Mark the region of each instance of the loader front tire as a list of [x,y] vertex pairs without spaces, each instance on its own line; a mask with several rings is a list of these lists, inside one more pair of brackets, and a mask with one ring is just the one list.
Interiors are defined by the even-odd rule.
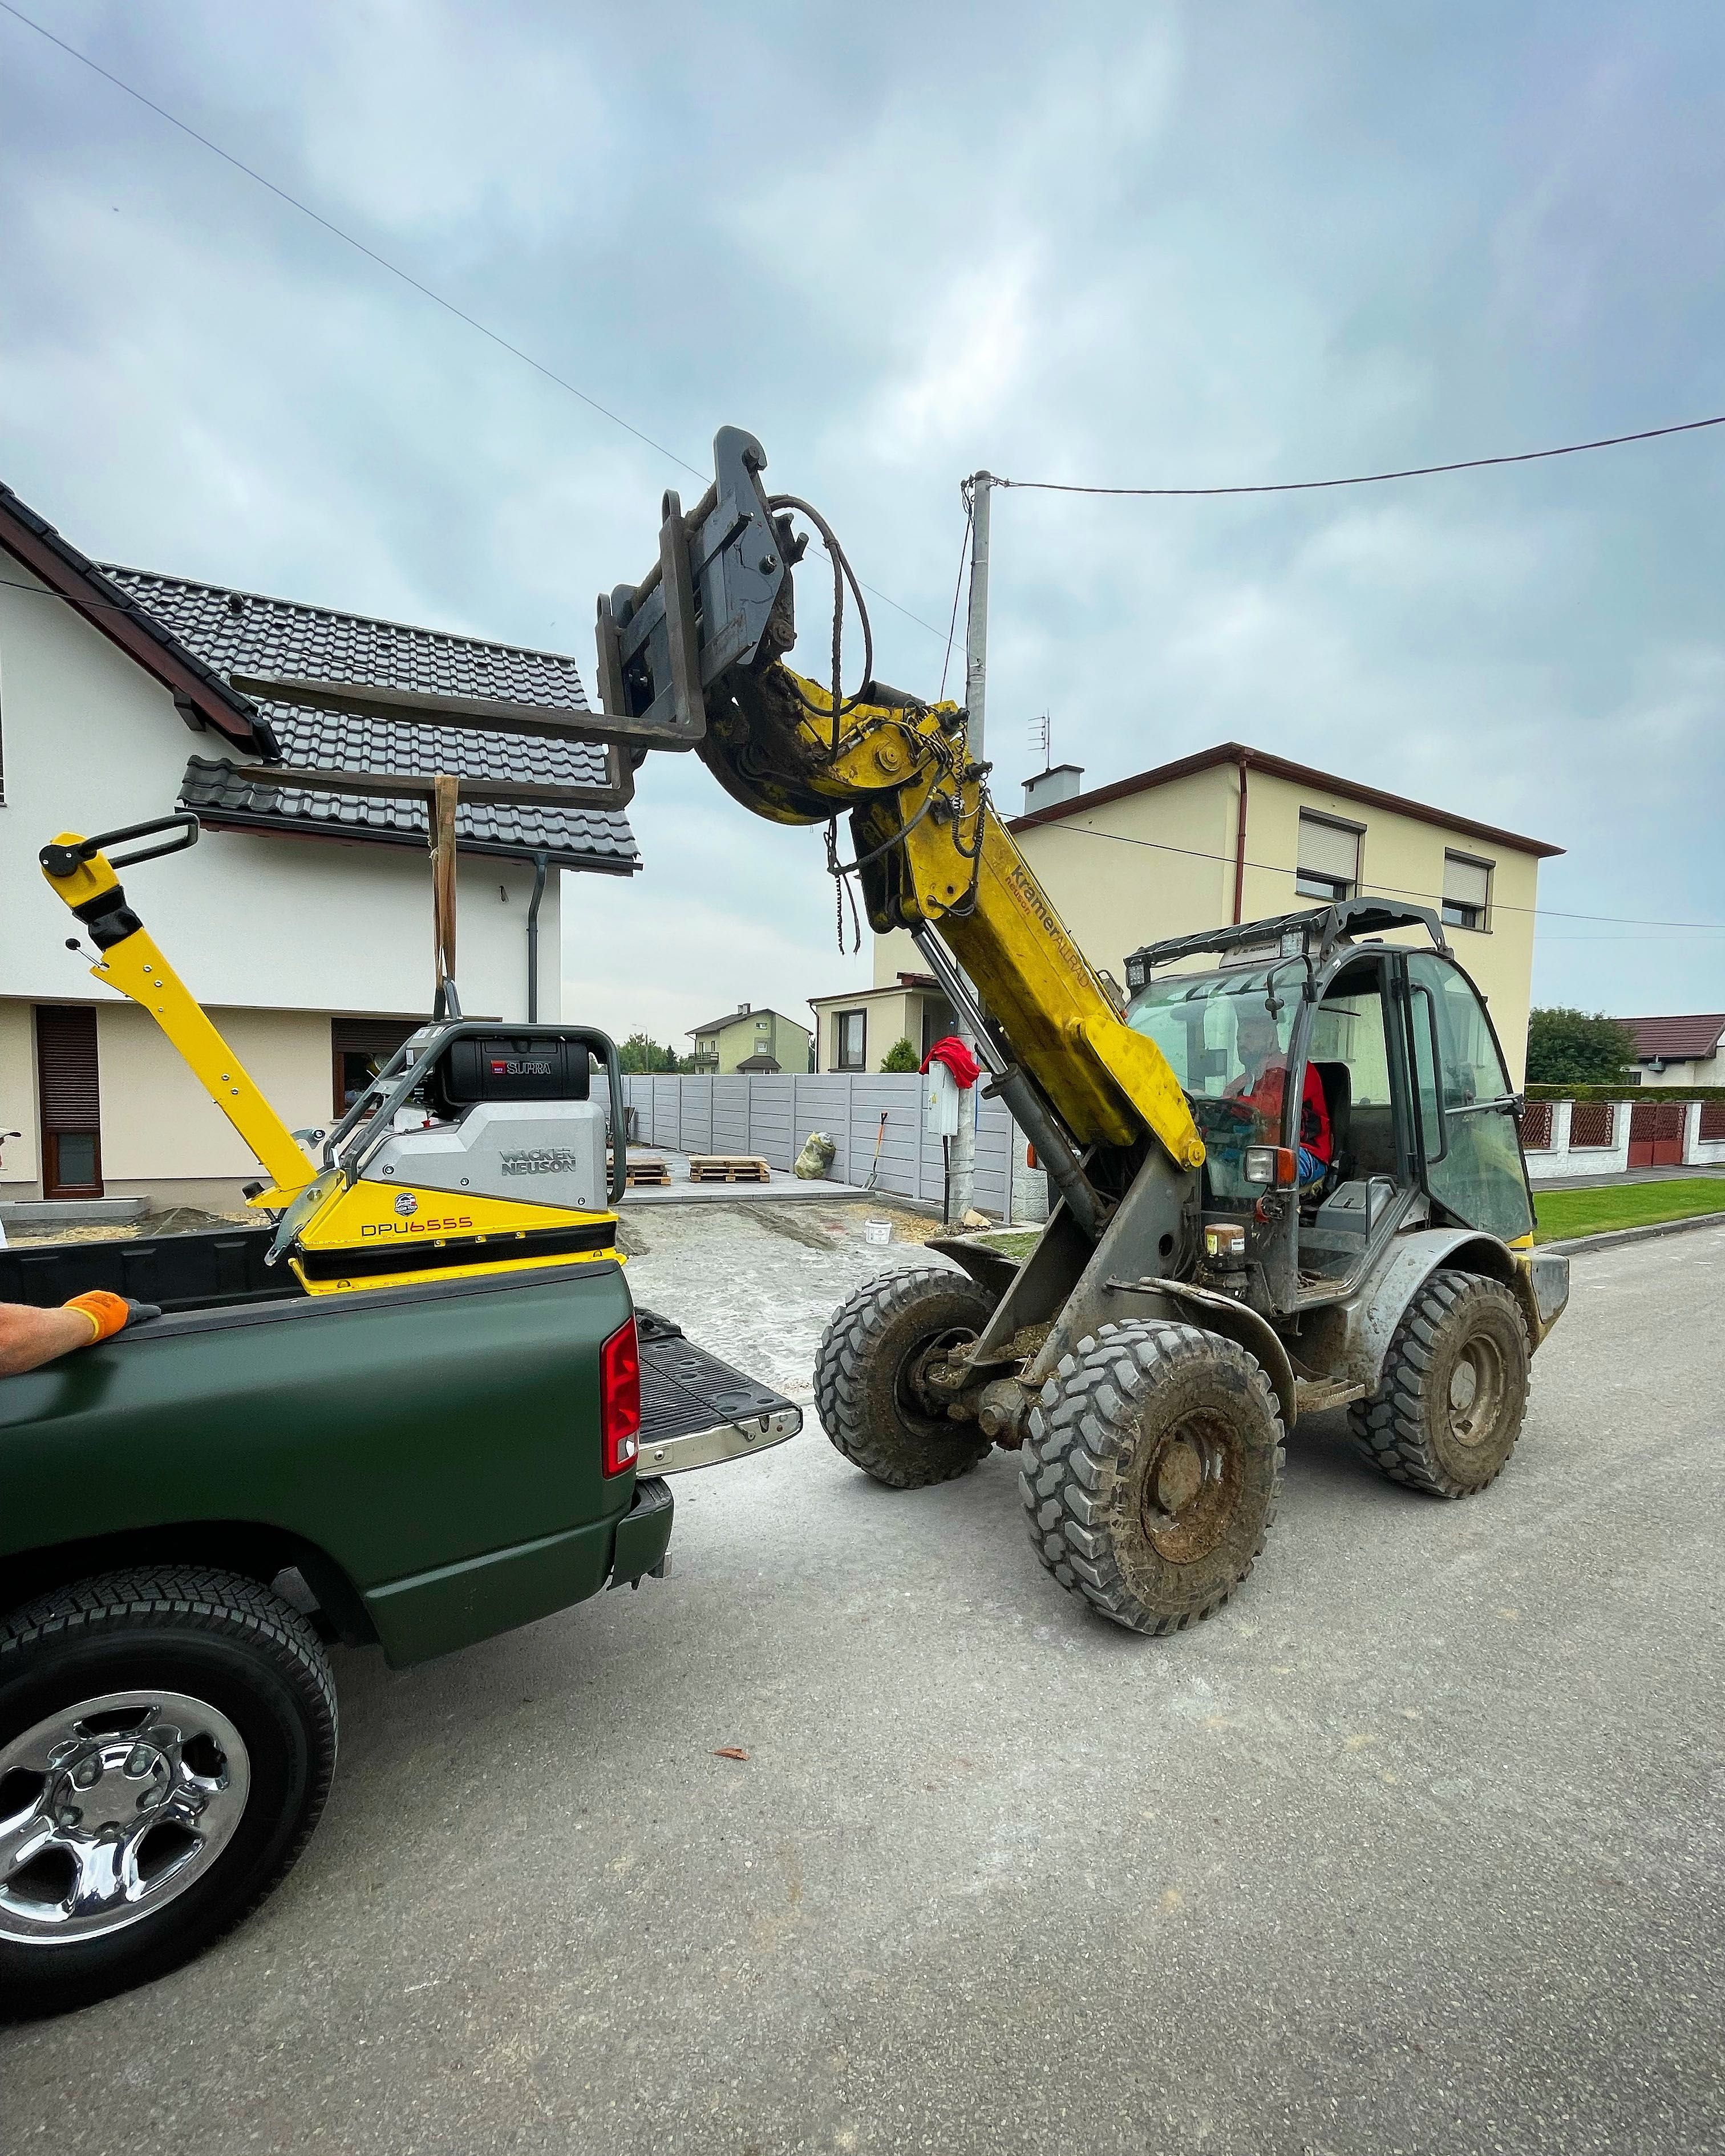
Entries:
[[814,1396],[819,1419],[834,1446],[875,1481],[898,1490],[928,1486],[968,1472],[993,1447],[973,1421],[953,1421],[919,1383],[920,1374],[944,1348],[978,1338],[993,1306],[993,1297],[968,1276],[955,1270],[926,1269],[894,1272],[862,1286],[835,1312],[821,1341],[814,1370]]
[[1526,1409],[1531,1356],[1526,1323],[1511,1290],[1491,1278],[1441,1268],[1431,1274],[1411,1300],[1394,1334],[1375,1394],[1349,1409],[1351,1430],[1365,1456],[1392,1481],[1452,1500],[1476,1494],[1491,1483],[1507,1465],[1519,1435]]
[[1255,1358],[1241,1345],[1183,1322],[1140,1321],[1102,1326],[1061,1362],[1030,1412],[1019,1484],[1037,1555],[1057,1580],[1115,1624],[1147,1634],[1172,1633],[1213,1614],[1250,1573],[1275,1515],[1283,1461],[1283,1429],[1266,1376]]

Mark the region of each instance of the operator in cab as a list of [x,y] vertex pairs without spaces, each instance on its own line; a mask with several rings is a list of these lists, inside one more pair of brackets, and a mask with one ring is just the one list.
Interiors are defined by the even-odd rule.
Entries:
[[[1256,1114],[1261,1142],[1278,1144],[1281,1142],[1283,1102],[1287,1077],[1286,1056],[1280,1044],[1276,1022],[1264,1005],[1248,1002],[1236,1020],[1236,1047],[1243,1072],[1227,1091]],[[1333,1137],[1327,1104],[1318,1070],[1308,1061],[1305,1071],[1296,1153],[1299,1186],[1321,1183],[1333,1160]]]

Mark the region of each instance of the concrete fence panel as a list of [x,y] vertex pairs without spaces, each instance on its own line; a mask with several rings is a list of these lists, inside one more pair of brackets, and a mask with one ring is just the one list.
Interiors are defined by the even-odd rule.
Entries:
[[[865,1185],[872,1170],[880,1191],[926,1204],[939,1204],[945,1191],[942,1141],[922,1128],[923,1080],[916,1074],[860,1074],[632,1076],[624,1078],[625,1102],[636,1112],[639,1143],[665,1150],[758,1155],[779,1172],[788,1172],[809,1133],[825,1132],[835,1142],[832,1179]],[[971,1094],[968,1105],[977,1116],[976,1204],[981,1210],[1004,1219],[1024,1143],[1003,1103]],[[1033,1202],[1029,1218],[1042,1218],[1042,1205]],[[1033,1178],[1033,1199],[1040,1197],[1040,1178]],[[1021,1215],[1025,1178],[1019,1174]]]
[[747,1079],[750,1088],[747,1117],[748,1141],[746,1150],[749,1154],[767,1159],[770,1167],[783,1171],[790,1170],[801,1140],[795,1137],[794,1088],[798,1081],[788,1075],[765,1074]]
[[716,1081],[711,1075],[685,1076],[681,1081],[679,1118],[680,1150],[691,1153],[711,1153],[716,1150],[713,1139],[713,1088]]
[[728,1075],[712,1078],[711,1151],[721,1153],[748,1154],[751,1150],[749,1132],[751,1081],[748,1076]]

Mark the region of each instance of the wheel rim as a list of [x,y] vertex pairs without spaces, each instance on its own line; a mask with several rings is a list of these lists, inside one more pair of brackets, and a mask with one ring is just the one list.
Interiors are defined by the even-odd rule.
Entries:
[[1476,1446],[1487,1440],[1497,1425],[1507,1390],[1503,1358],[1496,1342],[1485,1334],[1476,1334],[1463,1343],[1450,1369],[1446,1405],[1449,1434],[1461,1446]]
[[83,1700],[39,1722],[0,1749],[0,1938],[40,1945],[97,1937],[141,1920],[176,1899],[216,1863],[245,1813],[250,1765],[245,1744],[231,1720],[208,1704],[178,1692],[132,1690]]
[[945,1403],[923,1391],[924,1375],[931,1368],[947,1359],[954,1348],[974,1343],[980,1335],[974,1327],[958,1326],[942,1329],[910,1349],[901,1361],[895,1381],[895,1395],[900,1409],[908,1416],[946,1424]]
[[1224,1539],[1240,1501],[1243,1466],[1240,1448],[1233,1431],[1221,1417],[1199,1411],[1181,1419],[1163,1434],[1148,1464],[1142,1486],[1141,1509],[1144,1534],[1158,1555],[1171,1563],[1189,1563],[1209,1553]]

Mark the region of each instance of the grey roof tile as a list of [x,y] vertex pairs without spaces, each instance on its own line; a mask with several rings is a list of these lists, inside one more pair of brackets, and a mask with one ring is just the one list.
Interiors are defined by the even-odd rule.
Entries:
[[[104,572],[208,665],[231,675],[280,675],[492,698],[581,711],[590,709],[574,661],[567,655],[521,649],[112,566]],[[591,745],[327,710],[253,694],[290,764],[361,771],[452,772],[464,778],[514,778],[574,788],[601,782],[603,752]],[[187,808],[265,827],[350,834],[356,838],[424,844],[428,834],[425,805],[408,797],[369,800],[259,784],[235,778],[230,765],[192,757],[181,796]],[[457,834],[470,849],[511,855],[544,848],[562,865],[629,872],[639,865],[639,853],[625,814],[583,806],[573,797],[568,805],[461,806]]]

